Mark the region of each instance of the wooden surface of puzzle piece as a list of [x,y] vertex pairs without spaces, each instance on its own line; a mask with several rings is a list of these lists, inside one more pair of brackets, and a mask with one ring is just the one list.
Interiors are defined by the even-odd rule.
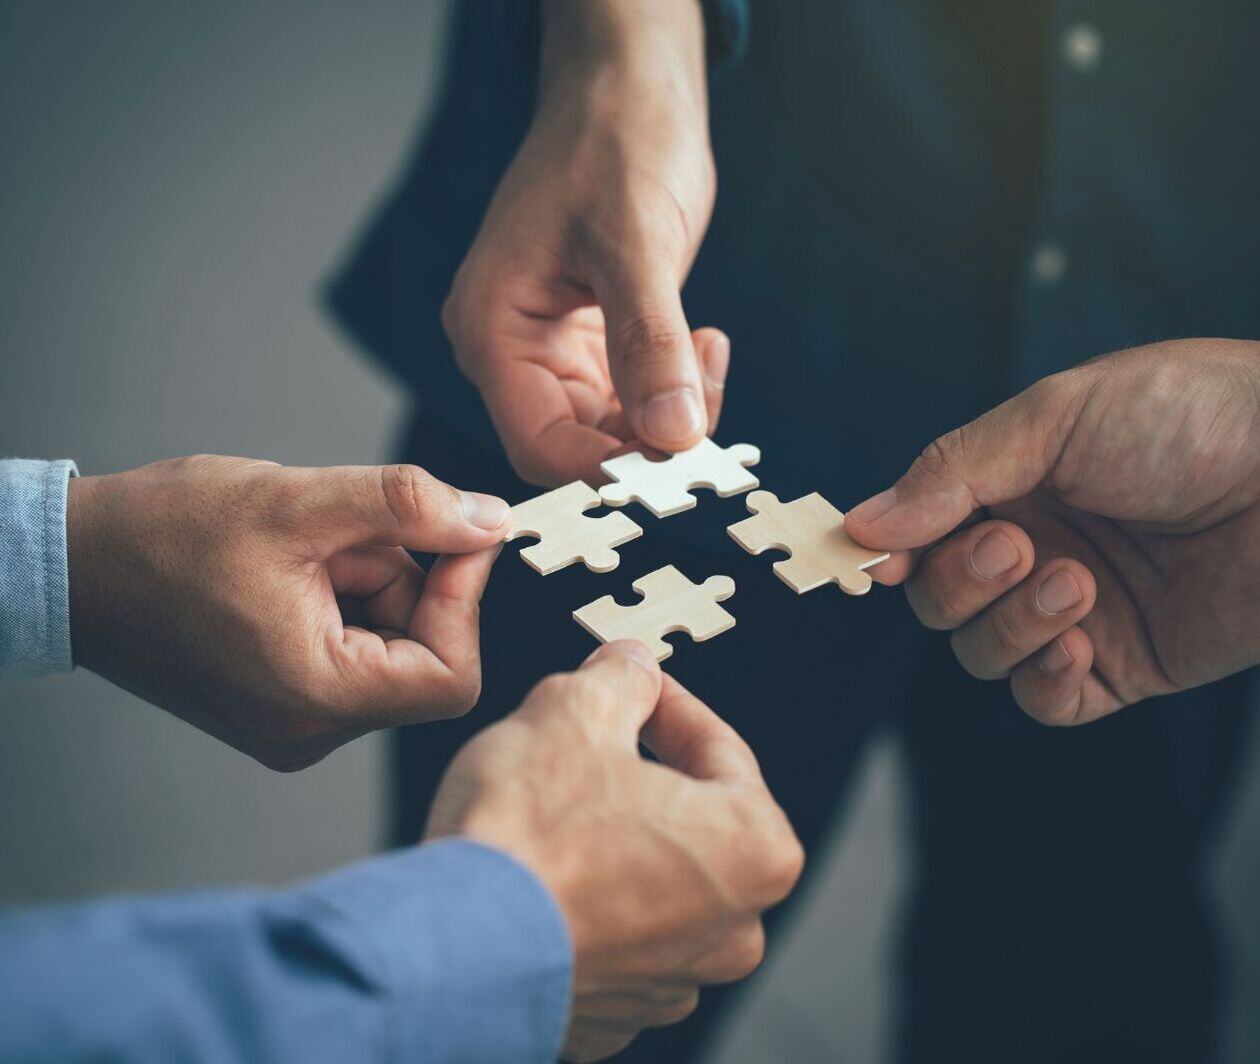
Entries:
[[581,560],[589,570],[602,574],[616,568],[620,559],[614,548],[642,535],[642,528],[623,513],[612,513],[598,518],[584,517],[584,512],[601,504],[599,493],[582,481],[576,481],[511,507],[508,541],[530,535],[539,537],[539,542],[522,550],[519,556],[543,576]]
[[609,594],[573,612],[573,617],[582,627],[602,642],[620,639],[636,639],[646,644],[660,661],[670,656],[674,648],[660,637],[675,631],[685,631],[697,642],[709,639],[735,626],[735,618],[718,604],[734,595],[734,581],[728,576],[711,576],[701,584],[695,584],[671,564],[652,572],[635,581],[631,587],[643,597],[643,601],[633,606],[621,606]]
[[864,570],[888,558],[888,554],[867,549],[854,542],[843,529],[844,515],[816,492],[789,503],[781,503],[773,493],[758,490],[747,498],[748,510],[756,515],[728,527],[729,535],[746,550],[755,555],[774,547],[790,552],[791,558],[773,563],[774,572],[800,595],[828,583],[836,583],[849,595],[864,595],[872,586],[872,579]]
[[633,452],[604,461],[601,470],[616,482],[601,488],[600,496],[607,505],[622,506],[637,500],[659,518],[679,513],[695,506],[697,499],[688,489],[698,487],[712,488],[719,497],[726,497],[758,487],[758,479],[744,467],[756,464],[760,458],[759,448],[749,444],[736,444],[723,449],[706,437],[693,448],[672,455],[663,461],[653,462],[641,453]]

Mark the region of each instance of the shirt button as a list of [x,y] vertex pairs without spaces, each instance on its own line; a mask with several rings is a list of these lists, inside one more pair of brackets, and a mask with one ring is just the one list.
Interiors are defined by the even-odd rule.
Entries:
[[1061,280],[1066,272],[1068,264],[1067,253],[1061,245],[1055,242],[1047,241],[1037,246],[1033,253],[1030,264],[1033,280],[1042,285],[1052,285]]
[[1098,66],[1102,56],[1103,46],[1103,38],[1099,28],[1087,22],[1080,22],[1071,25],[1065,30],[1062,39],[1062,50],[1065,61],[1074,69],[1080,72],[1091,72]]

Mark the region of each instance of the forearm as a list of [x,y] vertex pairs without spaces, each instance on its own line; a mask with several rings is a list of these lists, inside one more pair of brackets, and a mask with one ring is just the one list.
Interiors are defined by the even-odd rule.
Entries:
[[698,0],[547,0],[543,6],[539,82],[539,112],[544,113],[555,108],[564,110],[577,101],[585,108],[609,108],[619,115],[630,109],[672,112],[673,117],[707,125],[707,101],[704,16]]
[[244,1060],[335,1061],[489,1059],[487,1053],[522,1061],[553,1059],[562,1039],[568,1009],[570,954],[563,918],[532,874],[500,853],[474,844],[454,840],[370,860],[293,890],[218,892],[120,900],[19,912],[0,919],[0,1059]]

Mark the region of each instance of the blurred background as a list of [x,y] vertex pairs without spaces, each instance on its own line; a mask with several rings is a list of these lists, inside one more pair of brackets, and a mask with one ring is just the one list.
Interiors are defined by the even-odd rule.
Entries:
[[[0,2],[0,454],[76,458],[85,474],[114,471],[166,456],[206,451],[315,464],[384,461],[403,405],[390,386],[335,334],[319,312],[315,290],[405,152],[426,110],[436,73],[445,4],[415,0],[176,4],[127,0],[108,4]],[[299,775],[276,775],[87,673],[0,688],[0,903],[28,903],[114,891],[165,890],[209,883],[280,883],[373,852],[384,832],[383,746],[378,738],[362,739]],[[714,1062],[878,1060],[888,1032],[886,990],[900,894],[909,871],[901,846],[899,762],[887,742],[868,759],[846,818],[816,862],[826,869],[714,1054]],[[1225,1043],[1231,1064],[1260,1058],[1260,753],[1256,749],[1212,875],[1234,979]]]

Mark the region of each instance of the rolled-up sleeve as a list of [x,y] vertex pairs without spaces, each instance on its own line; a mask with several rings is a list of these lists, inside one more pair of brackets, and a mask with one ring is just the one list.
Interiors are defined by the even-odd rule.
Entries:
[[374,858],[291,890],[219,892],[106,901],[17,912],[0,919],[0,1060],[267,1061],[319,1064],[326,1061],[541,1062],[556,1059],[567,1025],[571,978],[571,947],[564,918],[546,890],[530,871],[497,850],[454,838]]
[[78,472],[70,460],[46,461],[12,459],[0,461],[0,679],[33,677],[72,669],[65,511],[68,479]]

